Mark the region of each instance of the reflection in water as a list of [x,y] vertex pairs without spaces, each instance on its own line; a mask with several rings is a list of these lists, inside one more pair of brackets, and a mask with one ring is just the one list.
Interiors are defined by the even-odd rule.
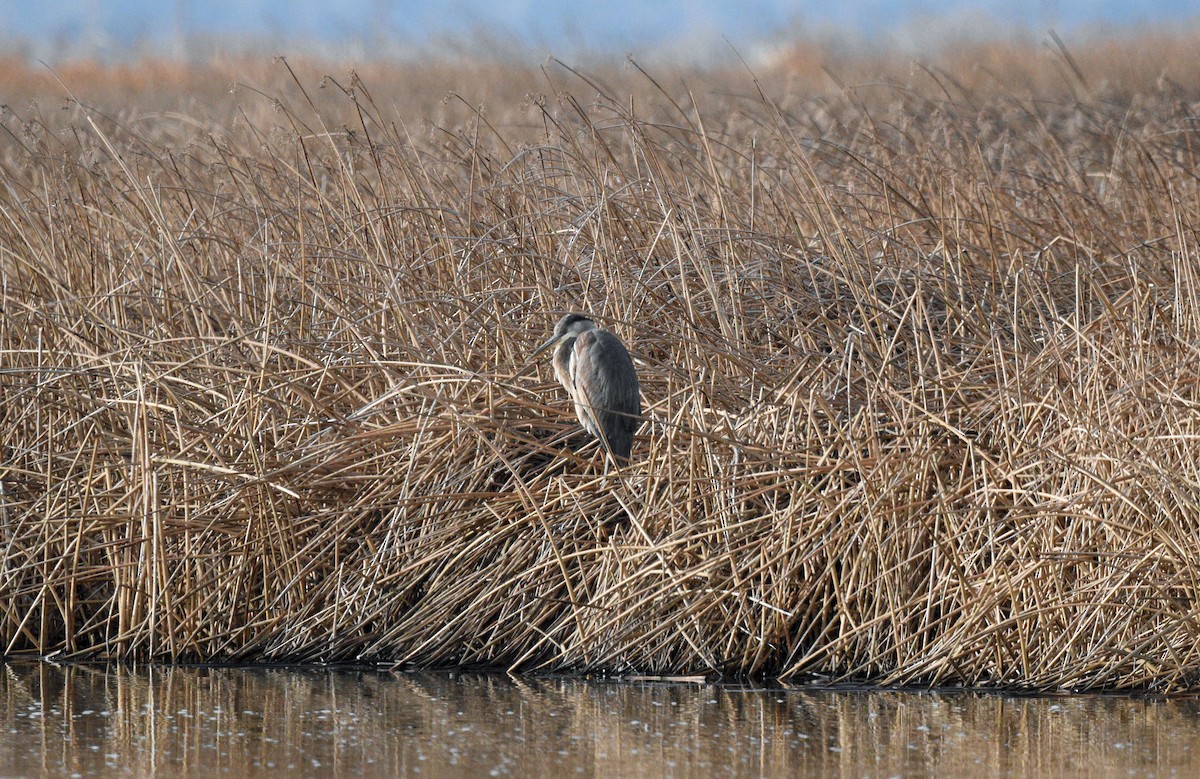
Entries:
[[222,775],[395,776],[785,776],[805,773],[849,776],[974,775],[1193,775],[1200,765],[1200,705],[1195,701],[1093,696],[1020,698],[991,695],[776,689],[675,684],[603,683],[561,679],[521,680],[486,675],[389,673],[372,671],[194,667],[130,668],[22,663],[0,667],[0,776],[203,776]]

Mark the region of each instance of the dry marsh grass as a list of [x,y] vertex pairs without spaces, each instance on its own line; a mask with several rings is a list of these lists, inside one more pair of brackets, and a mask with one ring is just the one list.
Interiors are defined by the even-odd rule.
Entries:
[[[0,631],[3,650],[118,659],[346,661],[669,674],[718,673],[1016,687],[1193,689],[1200,680],[1200,232],[1200,59],[1186,40],[1128,42],[1136,68],[1102,50],[979,51],[975,67],[868,63],[880,76],[851,82],[783,62],[763,73],[574,72],[561,66],[365,66],[352,76],[315,63],[225,64],[194,72],[149,62],[121,74],[80,67],[59,83],[12,77],[0,134]],[[631,467],[607,472],[592,449],[566,446],[577,424],[548,367],[519,373],[560,312],[582,307],[619,332],[638,361],[647,412]]]

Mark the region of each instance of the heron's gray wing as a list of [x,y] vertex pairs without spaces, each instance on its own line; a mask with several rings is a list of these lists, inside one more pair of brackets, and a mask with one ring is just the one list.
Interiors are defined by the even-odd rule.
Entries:
[[632,437],[640,422],[641,407],[637,375],[628,351],[616,336],[606,330],[590,330],[581,334],[575,345],[575,363],[573,369],[576,389],[600,431],[608,449],[620,458],[628,459],[632,444]]

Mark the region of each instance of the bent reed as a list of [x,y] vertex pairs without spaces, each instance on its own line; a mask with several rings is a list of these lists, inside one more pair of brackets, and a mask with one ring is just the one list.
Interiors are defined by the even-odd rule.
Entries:
[[[324,63],[161,65],[9,72],[0,143],[0,634],[4,652],[118,660],[364,662],[581,672],[756,675],[901,684],[1180,691],[1200,685],[1200,63],[1194,40],[1129,40],[1126,47],[982,47],[932,63],[782,60],[756,74],[469,65],[369,65],[340,78]],[[606,473],[594,445],[572,450],[573,410],[545,364],[520,372],[560,314],[579,308],[618,332],[637,361],[646,414],[629,467]]]

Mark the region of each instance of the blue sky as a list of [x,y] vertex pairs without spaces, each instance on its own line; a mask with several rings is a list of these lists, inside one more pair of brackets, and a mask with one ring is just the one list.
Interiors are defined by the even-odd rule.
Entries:
[[309,42],[331,46],[356,45],[368,51],[384,42],[394,48],[437,45],[447,39],[465,40],[479,31],[544,52],[569,53],[586,50],[622,54],[666,49],[690,56],[728,40],[735,46],[746,46],[784,36],[837,34],[852,40],[891,43],[967,34],[974,37],[1014,32],[1041,35],[1051,28],[1066,35],[1145,24],[1174,26],[1200,23],[1200,6],[1193,0],[1163,0],[1140,3],[1118,0],[833,0],[660,0],[603,2],[596,0],[311,0],[51,0],[0,0],[5,25],[0,30],[0,46],[51,59],[85,52],[112,56],[169,47],[184,38],[222,39],[228,41],[269,40],[275,44]]

